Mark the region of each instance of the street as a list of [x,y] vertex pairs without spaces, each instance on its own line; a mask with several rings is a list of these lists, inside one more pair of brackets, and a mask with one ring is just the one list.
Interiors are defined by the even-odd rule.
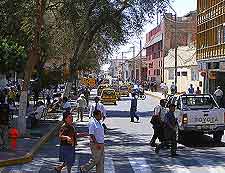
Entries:
[[[220,145],[215,145],[210,136],[191,136],[183,143],[178,145],[178,152],[179,156],[171,159],[169,150],[161,150],[158,155],[154,153],[154,148],[148,144],[153,133],[150,122],[150,116],[154,108],[158,103],[159,99],[149,96],[144,100],[138,100],[138,114],[140,117],[140,122],[131,123],[129,117],[130,98],[124,97],[118,103],[116,106],[112,105],[106,105],[107,116],[106,124],[109,129],[106,133],[105,141],[106,145],[105,150],[105,173],[187,173],[225,173],[225,165],[224,161],[225,155],[225,143],[221,143]],[[17,165],[4,168],[0,168],[0,173],[46,173],[55,172],[53,167],[59,164],[58,159],[59,142],[57,136],[56,136],[46,144],[45,144],[33,160],[32,162],[22,165]],[[79,172],[79,166],[88,161],[90,157],[90,150],[88,146],[88,138],[79,138],[76,150],[76,162],[72,169],[72,172]],[[82,132],[87,131],[88,118],[86,117],[84,122],[80,122],[76,123],[78,132]],[[225,138],[223,136],[223,142],[225,142]],[[65,168],[62,172],[66,172]]]

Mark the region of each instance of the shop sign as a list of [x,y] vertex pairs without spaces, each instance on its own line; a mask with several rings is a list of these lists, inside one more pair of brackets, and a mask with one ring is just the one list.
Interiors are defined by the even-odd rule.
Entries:
[[208,74],[208,78],[211,80],[216,80],[216,71],[210,71]]
[[221,71],[225,72],[225,62],[220,62],[220,71]]

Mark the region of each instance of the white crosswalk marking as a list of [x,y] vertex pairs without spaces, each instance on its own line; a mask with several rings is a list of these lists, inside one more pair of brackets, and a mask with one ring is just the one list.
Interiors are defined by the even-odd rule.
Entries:
[[26,173],[39,173],[40,170],[43,164],[43,161],[38,160],[34,160],[31,162],[23,165],[21,169],[21,172]]
[[113,162],[112,157],[105,157],[104,162],[104,171],[108,173],[115,173],[115,170]]
[[134,172],[137,173],[152,173],[152,171],[150,167],[146,161],[145,158],[129,158],[129,161],[131,165]]
[[191,171],[183,165],[183,163],[179,161],[179,160],[175,158],[176,159],[172,158],[161,158],[161,159],[168,168],[174,173],[191,173]]
[[204,158],[199,158],[197,159],[196,159],[198,163],[204,167],[204,168],[208,170],[208,172],[213,173],[224,173],[225,171],[224,167],[225,167],[224,163],[222,166],[215,165],[214,161],[213,160],[209,160]]

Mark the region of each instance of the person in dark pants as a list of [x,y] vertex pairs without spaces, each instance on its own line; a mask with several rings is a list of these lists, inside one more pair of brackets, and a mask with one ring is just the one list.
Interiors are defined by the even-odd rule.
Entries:
[[151,121],[152,125],[153,125],[154,133],[150,142],[150,144],[153,148],[154,147],[156,146],[155,142],[157,138],[158,138],[160,142],[162,142],[164,138],[164,119],[166,112],[165,104],[165,100],[163,99],[161,99],[160,102],[160,104],[154,108],[154,114]]
[[5,151],[8,150],[8,136],[9,120],[9,105],[5,103],[5,95],[2,93],[0,93],[0,149],[1,151]]
[[136,115],[137,107],[137,101],[136,94],[134,93],[132,93],[132,97],[130,110],[130,114],[131,122],[134,122],[134,116],[137,120],[138,121],[139,121],[139,117]]
[[157,152],[158,154],[160,149],[165,147],[165,145],[170,144],[171,144],[171,155],[172,157],[178,155],[176,154],[177,146],[176,134],[177,126],[177,118],[176,120],[174,113],[176,105],[172,104],[169,106],[169,112],[165,114],[164,125],[164,141],[160,144],[156,146],[155,150],[156,154]]

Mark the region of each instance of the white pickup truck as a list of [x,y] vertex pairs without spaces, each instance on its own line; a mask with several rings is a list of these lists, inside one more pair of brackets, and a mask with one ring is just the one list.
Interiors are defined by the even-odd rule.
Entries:
[[185,94],[181,95],[175,95],[172,97],[170,97],[167,103],[167,107],[170,104],[175,104],[176,106],[175,115],[178,121],[178,137],[180,141],[184,136],[184,134],[189,133],[194,133],[209,134],[213,134],[213,138],[215,142],[220,142],[225,130],[225,109],[219,107],[212,95],[208,94],[196,95],[190,95]]

